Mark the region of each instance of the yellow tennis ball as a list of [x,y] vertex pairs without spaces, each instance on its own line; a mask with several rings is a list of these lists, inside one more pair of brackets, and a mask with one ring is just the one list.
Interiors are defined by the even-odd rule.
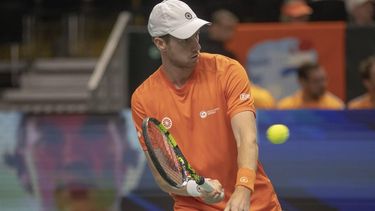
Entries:
[[274,144],[283,144],[289,137],[289,131],[288,127],[282,124],[274,124],[268,128],[266,133],[269,141]]

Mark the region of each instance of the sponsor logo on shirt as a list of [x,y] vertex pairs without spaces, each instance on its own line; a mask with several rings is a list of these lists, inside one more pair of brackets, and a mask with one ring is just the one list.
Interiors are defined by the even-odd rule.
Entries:
[[167,129],[170,129],[171,128],[173,124],[172,120],[168,117],[164,117],[161,122],[163,126]]
[[210,115],[215,114],[219,109],[218,107],[216,108],[205,111],[201,111],[199,114],[202,119],[203,119],[209,116]]
[[249,99],[250,99],[250,94],[246,93],[241,93],[240,95],[240,99],[241,101],[245,101]]

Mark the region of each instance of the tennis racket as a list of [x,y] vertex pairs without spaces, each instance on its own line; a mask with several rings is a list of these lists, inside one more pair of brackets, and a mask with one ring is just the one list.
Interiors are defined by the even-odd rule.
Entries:
[[[207,192],[212,192],[214,189],[208,181],[205,181],[205,178],[197,174],[188,162],[182,153],[173,137],[165,127],[155,118],[148,117],[143,120],[142,131],[148,153],[153,163],[161,177],[170,185],[179,189],[186,187],[188,194],[195,197],[201,196],[202,189]],[[220,197],[224,198],[224,192],[221,192]]]

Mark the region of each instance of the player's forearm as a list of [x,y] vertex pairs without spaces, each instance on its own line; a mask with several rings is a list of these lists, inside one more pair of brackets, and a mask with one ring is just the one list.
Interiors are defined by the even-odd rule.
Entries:
[[235,138],[237,143],[238,155],[237,160],[239,168],[247,168],[255,170],[257,169],[258,151],[258,147],[256,139],[256,129],[255,118],[252,112],[242,112],[233,117],[232,121],[232,125]]
[[254,170],[258,169],[257,168],[258,152],[258,146],[256,140],[256,136],[255,138],[256,131],[255,127],[251,129],[249,127],[248,130],[242,130],[238,138],[238,143],[239,143],[237,147],[238,153],[237,161],[238,165],[238,168],[248,168]]
[[237,160],[238,166],[238,168],[247,168],[255,170],[257,169],[258,151],[258,145],[252,141],[248,140],[242,140],[241,146],[240,146],[237,148],[238,152]]
[[241,139],[241,145],[237,148],[238,150],[238,159],[237,157],[238,168],[247,168],[255,170],[257,169],[258,151],[258,146],[256,142],[255,138],[248,137],[248,138],[245,137]]

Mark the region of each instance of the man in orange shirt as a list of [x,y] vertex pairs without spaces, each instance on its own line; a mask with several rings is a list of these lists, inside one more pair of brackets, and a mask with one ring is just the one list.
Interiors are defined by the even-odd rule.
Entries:
[[[234,60],[223,56],[204,53],[200,53],[199,34],[199,29],[209,23],[197,17],[188,5],[178,0],[167,0],[156,5],[151,12],[148,25],[148,29],[154,43],[161,53],[162,65],[133,93],[131,105],[133,118],[138,134],[141,134],[141,126],[143,118],[150,116],[158,119],[171,131],[183,153],[191,165],[198,173],[207,178],[214,178],[218,180],[209,180],[214,186],[215,190],[211,193],[205,193],[199,198],[188,196],[186,189],[176,189],[169,186],[163,181],[153,165],[146,150],[143,138],[139,135],[140,142],[144,150],[154,177],[161,189],[171,194],[175,201],[174,207],[175,211],[196,211],[200,210],[211,211],[223,210],[228,211],[250,210],[250,205],[252,211],[281,211],[277,197],[270,182],[258,160],[258,146],[256,140],[255,110],[250,92],[250,86],[246,72],[240,64]],[[222,201],[217,195],[220,190],[225,190],[225,197]]]
[[327,83],[326,74],[323,68],[319,64],[307,63],[298,68],[298,78],[301,89],[294,94],[290,96],[284,98],[280,100],[277,106],[280,109],[339,109],[344,109],[344,103],[339,98],[335,96],[327,90]]
[[371,56],[362,62],[359,69],[360,73],[363,83],[367,90],[367,93],[364,94],[354,99],[349,102],[348,107],[350,109],[375,109],[375,56]]

